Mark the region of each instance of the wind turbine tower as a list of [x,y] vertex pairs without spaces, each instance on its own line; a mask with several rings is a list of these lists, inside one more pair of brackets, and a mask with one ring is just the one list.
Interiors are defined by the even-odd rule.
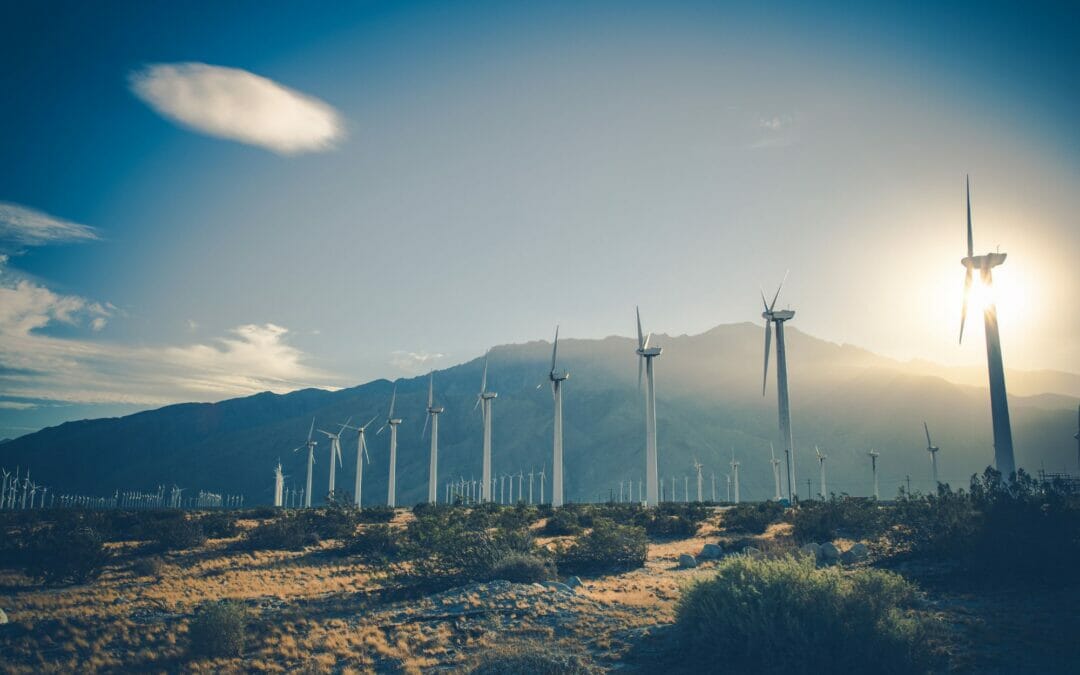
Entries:
[[342,454],[340,444],[340,436],[343,430],[347,427],[351,417],[349,417],[344,424],[341,424],[337,433],[333,433],[320,429],[318,430],[330,439],[330,461],[328,491],[328,499],[333,500],[336,492],[336,467],[342,464]]
[[815,446],[815,452],[819,462],[820,472],[820,483],[821,481],[820,494],[822,500],[826,500],[828,494],[826,484],[826,477],[825,460],[827,459],[827,455],[822,454],[817,446]]
[[282,507],[283,503],[284,477],[282,470],[282,466],[280,460],[275,467],[274,472],[275,483],[274,484],[274,507]]
[[637,321],[638,347],[636,351],[639,357],[639,385],[640,387],[643,365],[646,379],[646,492],[645,503],[650,506],[657,506],[659,499],[659,492],[655,384],[653,360],[662,353],[662,348],[649,345],[651,334],[645,335],[642,329],[640,310],[636,307]]
[[317,442],[313,440],[315,418],[313,417],[307,440],[305,444],[294,449],[293,452],[306,448],[308,453],[306,484],[306,489],[303,494],[304,496],[304,505],[307,509],[311,507],[312,480],[313,474],[313,467],[315,463],[314,453],[314,449],[317,445]]
[[357,460],[355,476],[354,495],[354,504],[359,508],[362,504],[362,491],[363,469],[365,460],[370,464],[370,459],[366,445],[366,438],[365,433],[367,428],[378,418],[374,416],[369,422],[361,426],[356,427],[344,425],[358,433],[357,450]]
[[703,466],[695,457],[693,465],[697,475],[697,502],[703,502],[703,481],[702,470]]
[[880,499],[879,492],[878,476],[876,466],[876,461],[880,454],[876,450],[872,449],[866,454],[871,458],[872,462],[873,490],[874,499]]
[[549,374],[552,390],[554,407],[553,471],[552,505],[556,507],[562,506],[564,502],[563,487],[563,430],[562,407],[562,383],[570,377],[570,373],[566,371],[557,371],[558,326],[557,325],[553,345],[551,368]]
[[797,499],[793,439],[791,425],[784,332],[784,323],[796,316],[793,310],[775,310],[775,305],[787,274],[778,288],[771,303],[767,302],[762,291],[762,298],[764,309],[762,316],[766,321],[765,330],[765,351],[763,385],[763,397],[766,391],[767,377],[773,324],[775,324],[777,347],[777,384],[779,424],[787,466],[788,495],[793,504]]
[[732,470],[734,489],[734,503],[736,504],[740,503],[740,494],[739,471],[740,463],[735,458],[734,448],[732,448],[732,458],[730,465]]
[[778,503],[782,498],[780,471],[781,460],[776,458],[774,444],[770,442],[771,459],[770,461],[772,466],[775,490],[774,498]]
[[940,449],[939,447],[933,445],[928,429],[927,423],[924,420],[924,429],[928,443],[927,450],[929,452],[931,462],[933,483],[936,489],[939,482],[938,479],[938,474],[936,456]]
[[388,425],[390,429],[390,450],[388,488],[387,505],[392,508],[396,506],[396,467],[397,445],[397,428],[403,420],[400,418],[394,418],[394,410],[396,399],[396,384],[395,384],[386,421],[376,434],[379,435]]
[[483,427],[482,490],[481,500],[485,502],[492,501],[492,477],[491,473],[492,449],[492,428],[493,400],[497,397],[497,393],[487,391],[488,356],[485,356],[481,389],[477,396],[477,404],[473,408],[479,407],[481,412]]
[[996,469],[1008,480],[1016,470],[1001,348],[996,307],[993,297],[992,268],[1004,264],[1007,254],[996,252],[978,256],[974,255],[970,192],[970,179],[966,178],[967,206],[967,256],[960,261],[965,268],[964,292],[960,331],[960,343],[962,339],[974,270],[979,270],[981,284],[986,292],[986,300],[983,308],[991,406]]
[[428,420],[430,420],[432,430],[431,435],[429,466],[429,480],[428,501],[433,504],[437,502],[438,440],[438,415],[444,411],[443,406],[434,406],[433,389],[433,371],[429,376],[429,385],[427,409],[428,415],[422,435],[426,430]]

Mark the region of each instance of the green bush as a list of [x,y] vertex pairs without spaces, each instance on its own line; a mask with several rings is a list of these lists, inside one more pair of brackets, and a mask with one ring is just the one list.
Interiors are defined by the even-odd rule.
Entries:
[[277,519],[267,521],[248,531],[238,547],[253,550],[302,550],[305,546],[318,543],[319,539],[317,535],[309,530],[307,526],[307,520],[292,513],[282,515]]
[[235,512],[213,512],[201,517],[198,522],[207,537],[216,539],[234,537],[240,532],[236,522],[237,518]]
[[761,534],[765,532],[771,524],[778,522],[783,518],[785,509],[782,505],[776,502],[769,501],[757,503],[742,503],[725,510],[722,517],[722,524],[725,530],[732,533]]
[[927,660],[923,638],[926,624],[911,611],[917,600],[915,589],[897,574],[869,569],[845,572],[835,568],[818,569],[809,558],[754,559],[735,555],[721,562],[714,577],[691,586],[681,597],[676,608],[677,647],[682,658],[704,665],[716,663],[719,658],[732,672],[886,672],[907,673],[925,669]]
[[555,509],[552,514],[547,520],[541,531],[544,535],[551,536],[560,536],[576,534],[581,531],[581,527],[578,521],[578,517],[574,510],[565,507],[563,508]]
[[47,584],[86,583],[96,578],[111,558],[111,554],[105,547],[105,539],[95,528],[79,526],[72,529],[54,527],[37,531],[25,550],[25,555],[21,556],[26,574]]
[[551,561],[536,554],[528,553],[513,552],[498,560],[491,569],[490,576],[491,580],[504,580],[516,583],[528,583],[539,582],[554,579],[556,575],[555,565]]
[[199,658],[235,657],[242,654],[246,637],[246,625],[247,617],[245,609],[241,605],[228,601],[205,603],[199,607],[190,625],[189,633],[190,641],[190,655]]
[[576,574],[593,575],[614,573],[643,567],[647,559],[648,543],[644,530],[638,527],[617,525],[610,520],[596,519],[593,529],[579,538],[571,545],[560,550],[557,559],[558,569],[565,574]]
[[161,520],[156,525],[156,531],[153,539],[155,546],[158,550],[179,550],[188,549],[200,546],[205,543],[207,538],[199,521],[187,518],[183,513],[176,513],[174,517]]
[[360,520],[360,510],[352,506],[332,503],[328,507],[321,509],[311,509],[300,511],[298,516],[305,522],[305,528],[316,535],[321,539],[348,539],[354,536]]
[[535,641],[514,641],[486,650],[472,662],[467,671],[472,675],[591,675],[604,672],[590,663],[586,657],[565,651],[546,642]]
[[443,586],[453,583],[489,580],[495,565],[512,553],[534,553],[533,539],[527,530],[495,531],[472,529],[468,517],[462,517],[460,508],[416,519],[407,526],[405,556],[412,559],[410,574],[416,582],[426,586]]
[[369,506],[358,510],[356,517],[358,523],[388,523],[393,520],[396,510],[388,506]]
[[382,523],[366,525],[345,547],[347,553],[358,556],[365,560],[372,561],[382,561],[394,559],[399,555],[401,548],[399,541],[401,535],[390,526]]
[[887,510],[874,499],[852,497],[845,495],[831,497],[825,501],[802,501],[797,509],[792,510],[793,537],[800,543],[831,541],[838,537],[857,539],[876,538],[885,531]]
[[150,577],[157,578],[160,574],[164,564],[161,558],[157,556],[148,556],[139,558],[132,563],[131,568],[133,574],[137,577]]

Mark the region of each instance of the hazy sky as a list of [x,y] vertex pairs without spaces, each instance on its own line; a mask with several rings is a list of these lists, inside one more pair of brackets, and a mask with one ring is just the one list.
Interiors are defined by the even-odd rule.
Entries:
[[781,302],[797,309],[796,326],[812,334],[900,358],[975,365],[986,359],[978,314],[963,347],[956,346],[964,248],[964,174],[971,173],[976,247],[1010,254],[996,275],[1006,365],[1080,372],[1080,319],[1074,310],[1080,285],[1080,134],[1075,119],[1080,88],[1080,13],[1074,3],[861,3],[545,3],[297,3],[290,9],[267,10],[262,3],[10,3],[0,11],[0,130],[0,435],[15,435],[65,419],[310,385],[339,386],[420,372],[471,358],[493,344],[549,338],[557,321],[568,338],[631,334],[636,303],[652,331],[696,333],[718,324],[760,319],[759,284],[771,288],[791,269]]

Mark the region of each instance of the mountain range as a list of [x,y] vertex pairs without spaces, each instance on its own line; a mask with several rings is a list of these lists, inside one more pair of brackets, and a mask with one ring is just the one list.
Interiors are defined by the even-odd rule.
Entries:
[[[267,393],[213,403],[185,403],[121,417],[68,422],[0,444],[0,467],[30,466],[35,479],[56,491],[106,495],[117,489],[154,489],[159,484],[244,494],[249,504],[271,501],[274,463],[283,461],[288,483],[298,488],[304,483],[306,459],[302,446],[313,417],[317,427],[336,431],[338,423],[377,420],[369,431],[370,464],[364,466],[364,504],[385,503],[389,434],[374,434],[385,417],[394,382],[378,380],[337,391],[306,389],[282,395]],[[939,452],[939,477],[959,486],[993,461],[988,393],[967,370],[892,360],[853,346],[824,341],[788,327],[787,340],[799,494],[818,493],[819,472],[815,445],[825,454],[829,491],[868,495],[872,487],[868,449],[877,449],[882,497],[892,496],[908,479],[913,490],[932,488],[922,421],[927,421]],[[715,473],[717,496],[723,500],[733,451],[739,461],[742,498],[763,499],[773,495],[769,442],[778,443],[774,362],[762,396],[762,327],[744,323],[723,325],[694,336],[653,335],[652,343],[665,348],[656,363],[660,476],[669,490],[674,476],[679,499],[695,459],[703,464],[707,497]],[[644,416],[633,340],[621,336],[594,340],[560,339],[560,367],[572,372],[564,390],[566,497],[573,501],[607,499],[621,481],[644,479]],[[489,352],[489,390],[494,391],[494,473],[539,472],[546,464],[550,491],[552,400],[548,379],[551,343],[537,342],[496,347]],[[1077,471],[1076,420],[1080,376],[1060,372],[1009,373],[1012,422],[1018,464],[1030,471]],[[484,362],[482,357],[434,373],[436,400],[447,409],[440,418],[439,498],[446,480],[480,476],[481,418],[474,408]],[[426,406],[427,376],[398,380],[396,416],[405,418],[399,429],[398,504],[412,504],[426,497],[429,440],[421,437]],[[342,436],[344,463],[337,473],[339,491],[352,488],[356,457],[356,433],[348,430]],[[330,444],[320,435],[314,477],[318,497],[326,493]]]

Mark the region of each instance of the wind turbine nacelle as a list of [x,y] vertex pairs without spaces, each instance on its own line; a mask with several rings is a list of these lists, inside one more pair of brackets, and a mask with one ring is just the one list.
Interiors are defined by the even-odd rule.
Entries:
[[480,395],[484,400],[488,400],[497,398],[498,394],[494,392],[485,392]]
[[1003,264],[1008,254],[993,252],[986,255],[966,257],[961,260],[961,264],[966,268],[970,267],[976,269],[992,268]]
[[795,315],[795,310],[776,310],[769,312],[763,312],[762,317],[767,320],[778,321],[786,321],[792,319]]
[[563,372],[561,373],[553,371],[549,375],[549,379],[553,382],[559,382],[567,380],[570,376],[570,372]]
[[391,425],[395,425],[395,426],[400,424],[404,421],[401,417],[396,419],[390,419],[386,422]]
[[641,356],[646,357],[646,358],[659,356],[662,352],[662,347],[656,346],[653,347],[649,347],[643,350],[641,349],[637,350],[637,353]]

